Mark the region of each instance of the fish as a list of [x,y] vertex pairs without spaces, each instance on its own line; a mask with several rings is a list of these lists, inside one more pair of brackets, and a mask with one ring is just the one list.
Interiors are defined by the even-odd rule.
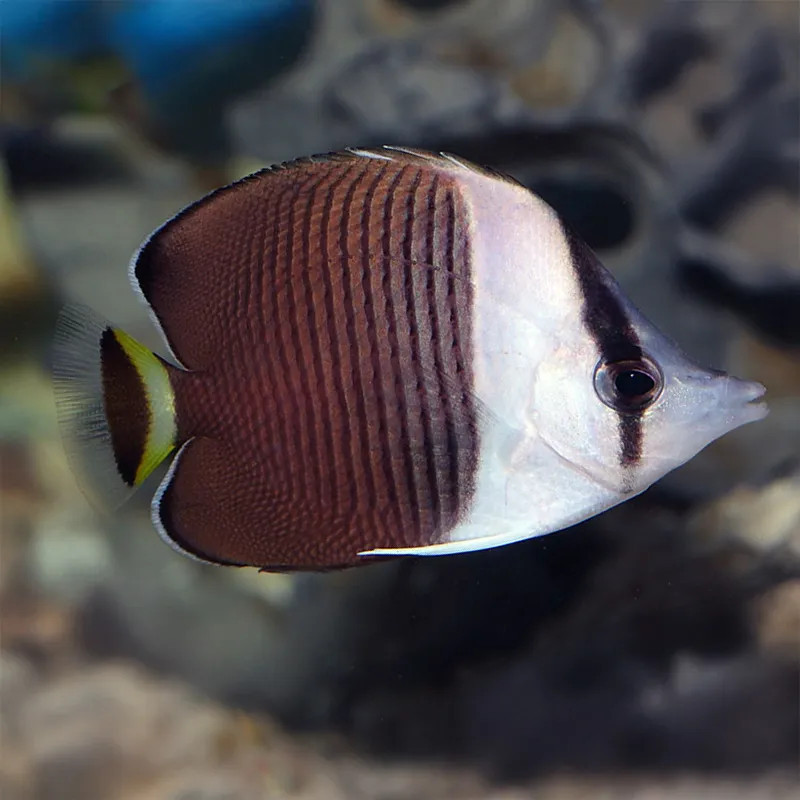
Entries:
[[452,155],[390,146],[312,156],[269,167],[209,194],[181,211],[147,238],[130,261],[130,278],[165,342],[165,356],[156,354],[83,305],[65,306],[57,323],[53,355],[56,407],[67,452],[87,498],[100,508],[116,509],[166,458],[172,461],[151,501],[152,524],[169,546],[200,561],[280,571],[339,569],[395,556],[443,555],[482,550],[566,529],[635,496],[725,433],[767,415],[764,386],[697,365],[637,310],[593,251],[568,229],[551,207],[515,179]]

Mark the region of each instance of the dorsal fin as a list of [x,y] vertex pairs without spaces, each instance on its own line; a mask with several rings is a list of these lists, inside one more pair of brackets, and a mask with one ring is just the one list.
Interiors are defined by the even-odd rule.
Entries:
[[526,188],[513,177],[508,174],[490,167],[478,165],[468,160],[447,152],[434,152],[420,149],[401,146],[385,145],[378,148],[348,148],[345,153],[361,157],[366,157],[434,167],[447,171],[460,170],[490,178],[499,179],[505,182]]

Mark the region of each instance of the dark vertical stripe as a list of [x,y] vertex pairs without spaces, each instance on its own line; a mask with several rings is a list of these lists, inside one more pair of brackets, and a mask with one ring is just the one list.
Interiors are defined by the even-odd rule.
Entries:
[[468,444],[460,449],[459,468],[460,496],[459,501],[459,516],[465,514],[474,493],[479,448],[478,443],[479,435],[476,409],[473,394],[474,373],[472,367],[473,346],[472,339],[471,312],[473,300],[473,277],[472,251],[469,239],[470,227],[463,201],[454,188],[447,195],[448,221],[455,274],[449,285],[448,300],[451,304],[451,317],[453,321],[453,346],[455,350],[457,386],[460,390],[459,424],[455,433]]
[[[423,382],[420,359],[419,336],[414,293],[414,263],[413,254],[416,195],[422,179],[422,171],[418,170],[408,190],[405,214],[405,223],[402,243],[405,311],[409,327],[410,362],[407,368],[411,370],[415,383],[413,390],[415,394],[414,399],[419,399]],[[406,402],[405,407],[409,437],[405,443],[404,450],[408,487],[417,530],[421,530],[422,524],[420,489],[418,485],[414,460],[415,449],[412,445],[411,416],[411,406]],[[410,386],[407,391],[412,391]]]
[[631,413],[626,414],[619,414],[619,428],[621,444],[621,453],[620,460],[623,465],[627,466],[631,466],[635,464],[640,460],[642,452],[643,438],[642,421],[641,414]]
[[[583,320],[597,346],[601,359],[606,362],[641,359],[642,353],[639,337],[620,300],[613,280],[591,249],[570,231],[564,228],[573,264],[583,296]],[[643,437],[641,412],[617,412],[620,443],[620,463],[625,466],[631,466],[641,460]]]
[[[317,439],[318,434],[314,420],[311,384],[309,376],[309,360],[305,356],[301,334],[306,323],[305,316],[302,312],[302,304],[298,296],[301,281],[293,279],[296,271],[302,271],[302,242],[296,244],[297,227],[296,223],[297,209],[302,193],[319,181],[319,176],[313,175],[302,184],[296,187],[292,196],[287,227],[287,241],[285,257],[285,267],[288,283],[288,305],[290,336],[292,347],[292,372],[297,378],[299,389],[295,394],[295,400],[300,411],[299,417],[298,436],[305,465],[314,460],[319,449]],[[300,479],[304,487],[303,498],[312,497],[315,493],[314,479],[309,469],[305,469],[300,472]]]
[[[271,275],[274,269],[274,246],[269,248],[266,241],[275,224],[270,215],[277,217],[279,201],[272,195],[266,199],[261,223],[249,226],[249,251],[251,270],[241,277],[248,287],[244,295],[245,301],[243,316],[246,321],[241,338],[233,337],[232,346],[238,345],[238,354],[234,352],[233,358],[243,365],[254,361],[253,354],[259,352],[263,345],[259,335],[262,329],[266,298],[263,289],[265,275]],[[262,426],[268,433],[265,441],[272,443],[272,447],[258,447],[259,452],[272,473],[279,471],[281,462],[279,449],[273,445],[279,438],[282,426],[276,413],[261,414],[258,403],[243,403],[243,409],[255,431]],[[254,375],[254,388],[261,398],[275,397],[277,385],[272,367],[273,361],[271,356],[255,366]]]
[[[392,272],[397,269],[407,269],[406,265],[396,265],[392,263],[391,239],[395,192],[406,175],[406,169],[400,169],[386,191],[382,213],[381,251],[382,255],[381,284],[384,302],[383,315],[387,328],[387,338],[389,346],[389,372],[392,379],[391,386],[393,393],[391,400],[393,408],[397,409],[403,401],[404,395],[402,384],[397,326],[395,320],[391,281]],[[398,490],[398,478],[395,472],[395,459],[387,456],[383,458],[389,503],[397,510],[400,522],[403,528],[411,522],[407,518],[405,502],[401,502]],[[388,380],[381,386],[380,399],[380,411],[382,418],[383,447],[388,455],[394,452],[389,438],[389,425],[387,395],[390,390],[390,384]],[[406,447],[408,442],[408,429],[405,415],[401,410],[399,415],[400,427],[400,440],[402,447]]]
[[[348,476],[345,485],[349,487],[353,485],[355,478],[353,463],[348,454],[350,443],[346,395],[343,376],[341,370],[347,359],[340,340],[337,313],[339,303],[334,301],[334,288],[332,278],[329,230],[331,214],[337,191],[343,182],[349,175],[349,170],[343,170],[341,174],[327,189],[324,196],[320,219],[320,233],[321,273],[323,284],[323,296],[328,336],[331,343],[331,359],[327,364],[330,370],[336,405],[335,411],[341,422],[341,438],[339,448],[334,440],[334,428],[332,424],[330,412],[327,422],[330,435],[330,456],[331,476],[338,476],[342,470]],[[331,480],[333,491],[333,507],[337,509],[341,507],[342,499],[338,490],[340,483],[336,480]]]
[[[459,236],[454,234],[453,246],[456,263],[460,264],[464,280],[454,281],[450,284],[456,288],[454,300],[456,305],[455,324],[458,330],[455,339],[457,344],[458,372],[462,392],[461,397],[465,423],[468,430],[466,437],[471,446],[465,448],[461,466],[461,475],[463,491],[471,501],[475,488],[479,452],[478,441],[479,437],[477,415],[473,394],[474,372],[472,366],[473,351],[471,315],[473,300],[473,277],[472,248],[469,240],[470,228],[465,218],[464,204],[460,197],[453,192],[454,222],[457,208],[462,224],[457,228]],[[464,514],[464,502],[459,510]]]
[[[323,176],[310,174],[306,180],[294,187],[287,226],[288,232],[285,266],[284,288],[288,301],[293,352],[290,363],[299,383],[299,391],[294,391],[294,399],[298,413],[296,417],[298,422],[296,439],[292,444],[295,453],[300,452],[304,468],[299,471],[304,488],[303,496],[307,501],[320,491],[321,471],[321,427],[318,423],[317,398],[313,384],[315,379],[315,360],[310,339],[316,332],[313,327],[313,302],[306,292],[306,281],[308,277],[308,238],[304,233],[311,204],[316,196],[316,191]],[[301,210],[302,197],[307,193],[309,197]]]
[[[324,454],[332,451],[330,426],[325,423],[325,385],[322,369],[323,354],[319,337],[319,320],[310,275],[311,266],[310,262],[311,222],[314,205],[322,181],[317,180],[310,189],[300,230],[302,261],[300,265],[302,282],[304,289],[305,325],[302,329],[298,319],[298,336],[300,331],[307,334],[306,341],[308,345],[308,359],[316,384],[312,387],[307,375],[304,387],[307,391],[308,402],[311,413],[310,451],[309,458],[313,481],[308,494],[312,497],[315,491],[320,493],[322,503],[329,503],[330,481],[324,479],[325,472],[323,468]],[[324,438],[325,444],[320,444]]]
[[[357,421],[360,434],[360,442],[354,442],[355,437],[351,438],[350,450],[353,464],[364,461],[363,449],[368,446],[368,420],[366,412],[365,387],[360,365],[361,361],[355,320],[356,316],[352,287],[352,275],[351,271],[352,257],[348,241],[353,200],[357,189],[367,176],[369,171],[366,166],[360,173],[353,177],[343,200],[339,228],[339,248],[341,255],[341,266],[344,291],[345,325],[348,341],[350,358],[348,376],[355,399],[355,409],[351,412]],[[352,507],[354,511],[361,506],[360,502],[363,486],[361,480],[354,480],[353,490],[356,495],[356,501]]]
[[406,273],[401,253],[404,237],[407,194],[410,180],[414,173],[403,167],[390,171],[383,194],[383,204],[380,214],[380,228],[375,231],[371,246],[373,267],[380,267],[375,272],[375,294],[378,301],[377,314],[379,329],[377,333],[384,378],[384,384],[381,391],[380,413],[385,416],[385,439],[390,455],[385,466],[386,491],[385,502],[392,506],[393,526],[405,536],[419,530],[412,501],[414,486],[409,468],[407,443],[411,441],[407,408],[409,397],[406,384],[409,347],[409,334],[404,302]]
[[[292,201],[292,191],[286,188],[275,194],[273,223],[271,233],[264,245],[266,253],[260,308],[261,316],[260,322],[262,331],[270,333],[268,340],[271,346],[267,352],[265,361],[269,366],[273,384],[277,396],[289,396],[291,392],[289,362],[286,356],[283,338],[285,327],[280,310],[282,304],[279,288],[281,281],[281,231],[285,229],[284,211]],[[278,436],[279,460],[287,461],[294,445],[295,434],[293,429],[294,409],[283,403],[275,403],[270,412],[278,417]],[[296,470],[283,468],[275,472],[273,479],[287,485],[292,496],[296,496]]]
[[[229,283],[236,294],[233,306],[244,323],[241,328],[241,335],[229,337],[225,357],[232,363],[247,365],[252,362],[252,353],[259,348],[257,329],[261,303],[259,292],[264,271],[265,238],[271,227],[269,211],[274,210],[274,203],[272,209],[268,205],[252,225],[230,225],[226,232],[232,241],[225,241],[225,261],[220,264],[219,271],[229,271],[238,277]],[[275,415],[271,414],[261,419],[256,403],[244,401],[244,397],[269,397],[275,392],[261,363],[256,369],[248,368],[242,372],[215,369],[216,389],[230,396],[240,396],[235,411],[243,429],[249,433],[248,440],[253,443],[255,430],[267,429],[266,441],[274,441],[277,429]],[[275,448],[254,448],[273,471],[279,468],[280,455]],[[245,268],[240,268],[232,257],[236,253],[241,253]],[[221,414],[217,414],[215,423],[210,429],[216,433]],[[203,391],[203,381],[198,383],[197,392]]]
[[[434,527],[436,531],[440,530],[442,518],[442,502],[443,494],[435,445],[438,438],[434,436],[434,427],[440,423],[438,412],[434,418],[433,406],[441,402],[442,394],[446,392],[446,388],[442,386],[443,369],[438,340],[440,335],[436,293],[436,269],[426,269],[426,290],[423,295],[430,328],[430,348],[433,360],[434,376],[423,382],[423,401],[422,410],[425,429],[425,448],[429,487],[431,496]],[[436,210],[436,197],[439,184],[439,175],[434,175],[429,185],[426,200],[427,224],[425,234],[425,261],[432,266],[438,266],[438,259],[435,250]]]
[[[370,278],[372,270],[377,267],[371,263],[370,240],[370,230],[372,222],[372,204],[376,190],[385,175],[387,167],[383,164],[368,187],[363,202],[363,217],[361,223],[360,249],[361,285],[364,294],[367,325],[365,336],[369,350],[369,363],[372,373],[369,385],[375,392],[380,402],[384,386],[381,370],[379,353],[376,340],[378,330],[376,322],[375,305]],[[368,483],[370,509],[375,509],[377,505],[377,495],[374,471],[375,465],[375,458],[382,459],[388,455],[380,446],[373,448],[370,436],[369,446],[364,452],[364,467]],[[378,442],[385,440],[385,414],[378,413]]]
[[105,413],[110,433],[113,452],[120,476],[127,485],[134,486],[137,471],[144,455],[151,416],[146,393],[141,377],[111,328],[106,328],[100,339],[100,361]]
[[456,412],[453,406],[453,400],[461,404],[465,395],[463,381],[465,377],[461,360],[457,318],[454,300],[454,285],[457,279],[455,273],[455,213],[452,190],[448,187],[444,194],[444,209],[445,221],[442,227],[442,240],[440,245],[443,255],[446,278],[446,289],[445,306],[447,313],[448,336],[441,335],[438,343],[441,353],[441,359],[445,360],[445,348],[449,349],[449,360],[455,363],[451,366],[448,362],[448,374],[453,375],[457,387],[461,390],[458,398],[451,397],[451,390],[449,386],[440,387],[444,401],[445,423],[449,459],[448,480],[453,497],[453,511],[458,514],[461,508],[461,473],[460,464],[462,456],[456,429]]

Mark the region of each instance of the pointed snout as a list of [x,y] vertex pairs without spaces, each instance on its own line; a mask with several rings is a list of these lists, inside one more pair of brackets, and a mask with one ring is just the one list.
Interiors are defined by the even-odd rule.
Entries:
[[734,424],[737,426],[762,419],[768,414],[768,405],[764,402],[755,402],[762,398],[766,391],[765,387],[757,382],[743,380],[730,376],[725,376],[721,378],[725,383],[724,393],[720,405],[740,420]]
[[763,419],[769,413],[766,402],[759,402],[766,392],[765,387],[757,382],[742,380],[721,372],[696,368],[684,374],[682,378],[678,378],[674,397],[676,405],[681,407],[680,413],[698,435],[707,435],[709,440],[718,437],[743,425]]

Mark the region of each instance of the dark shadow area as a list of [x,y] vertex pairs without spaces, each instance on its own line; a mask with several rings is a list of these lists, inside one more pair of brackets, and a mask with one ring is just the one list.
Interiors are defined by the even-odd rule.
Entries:
[[47,130],[15,129],[4,128],[0,133],[2,156],[5,160],[10,188],[15,193],[45,192],[65,187],[109,185],[132,180],[135,173],[124,158],[107,145],[98,142],[67,139]]

